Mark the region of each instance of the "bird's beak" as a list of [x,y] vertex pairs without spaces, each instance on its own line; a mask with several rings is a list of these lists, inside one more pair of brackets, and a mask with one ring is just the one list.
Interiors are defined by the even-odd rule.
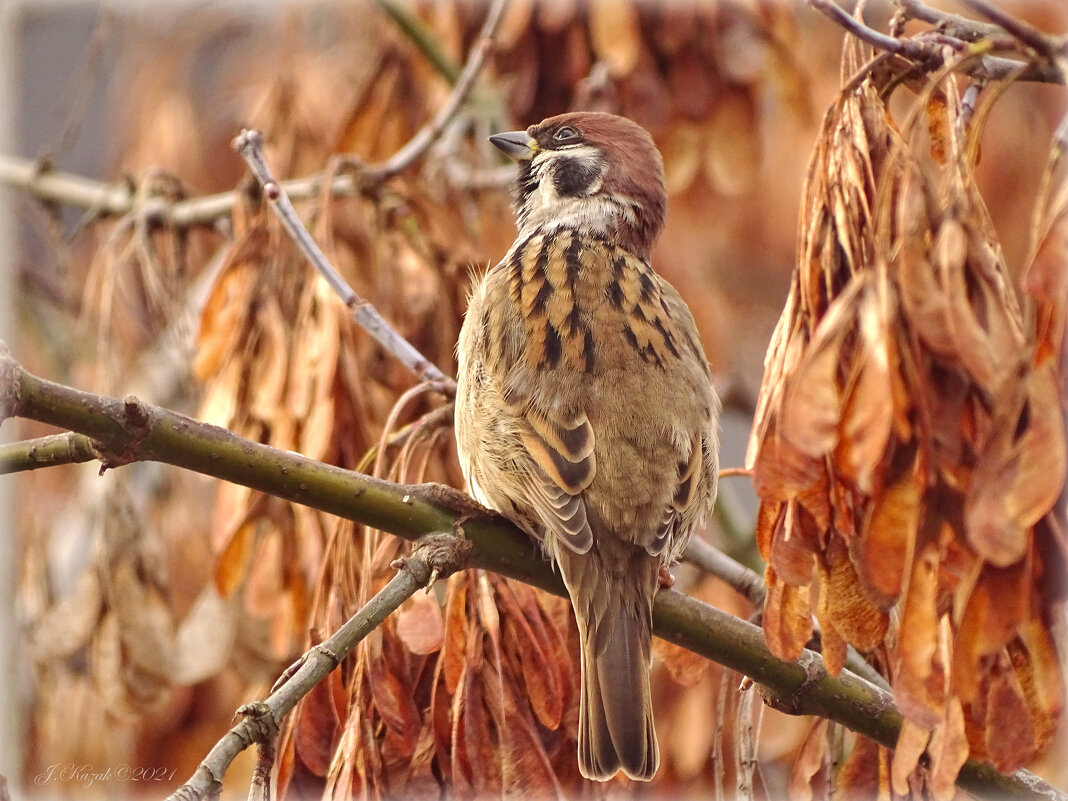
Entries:
[[530,160],[538,152],[538,145],[524,130],[497,134],[489,136],[489,141],[511,159],[518,161]]

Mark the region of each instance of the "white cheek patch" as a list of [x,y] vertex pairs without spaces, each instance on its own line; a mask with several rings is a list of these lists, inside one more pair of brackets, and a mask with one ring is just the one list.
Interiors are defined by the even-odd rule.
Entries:
[[[598,150],[585,144],[554,151],[542,151],[535,158],[531,168],[538,187],[527,197],[520,214],[520,229],[577,227],[593,232],[607,233],[614,228],[621,211],[614,199],[609,199],[600,195],[603,184],[605,168],[602,156]],[[564,195],[559,192],[552,171],[558,164],[558,160],[565,158],[589,163],[599,168],[599,173],[579,195]]]

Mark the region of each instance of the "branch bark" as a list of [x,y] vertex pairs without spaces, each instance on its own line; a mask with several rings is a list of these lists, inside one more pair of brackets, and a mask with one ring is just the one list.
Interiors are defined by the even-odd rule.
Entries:
[[191,778],[168,797],[169,801],[197,801],[215,796],[219,793],[223,776],[235,758],[253,744],[272,748],[283,719],[314,686],[334,670],[359,643],[420,588],[428,588],[439,578],[445,578],[465,566],[470,543],[449,533],[438,538],[426,537],[408,558],[395,561],[398,573],[354,615],[326,640],[312,647],[284,673],[264,701],[243,705],[236,713],[244,717],[222,737],[198,766]]
[[[400,485],[325,464],[244,439],[228,431],[140,401],[131,395],[122,400],[98,396],[39,378],[24,370],[0,341],[0,423],[8,417],[27,417],[91,437],[105,469],[137,460],[158,461],[231,481],[414,540],[431,533],[460,529],[471,544],[470,563],[563,596],[563,584],[531,540],[504,519],[485,510],[460,491],[440,485]],[[761,629],[674,590],[660,591],[654,607],[654,633],[741,673],[762,685],[778,707],[792,713],[824,716],[890,748],[895,746],[902,719],[889,693],[847,671],[836,677],[828,675],[818,654],[807,650],[796,663],[783,663],[769,652]],[[1068,800],[1068,795],[1024,770],[1004,777],[988,766],[969,761],[957,781],[968,791],[1011,798]]]
[[[933,31],[923,31],[914,36],[891,36],[875,30],[850,14],[833,0],[808,0],[809,5],[833,21],[848,33],[880,50],[903,57],[913,66],[926,72],[934,72],[946,64],[945,47],[960,53],[978,47],[999,33],[1008,40],[1013,40],[1015,31],[1007,31],[1000,26],[985,25],[954,15],[946,15],[928,8],[918,0],[895,0],[905,16],[929,22],[951,21],[953,25]],[[974,78],[986,81],[1018,80],[1064,84],[1066,78],[1054,64],[1043,61],[987,55],[980,55],[962,65],[962,70]],[[1033,31],[1033,35],[1044,40],[1044,52],[1058,51],[1056,43]],[[1024,42],[1025,47],[1033,49],[1031,42]]]
[[98,458],[91,439],[82,435],[67,432],[29,440],[19,441],[0,445],[0,475],[66,464],[90,462]]

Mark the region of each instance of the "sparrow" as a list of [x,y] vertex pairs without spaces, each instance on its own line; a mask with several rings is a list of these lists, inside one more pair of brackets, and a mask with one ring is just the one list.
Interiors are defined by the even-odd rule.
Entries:
[[711,510],[717,491],[719,404],[693,316],[678,292],[650,267],[650,251],[663,226],[667,205],[662,159],[647,131],[626,118],[604,113],[574,112],[548,118],[524,131],[495,134],[489,141],[519,164],[515,195],[518,236],[505,257],[484,275],[472,292],[457,344],[458,371],[455,428],[460,463],[471,494],[537,540],[558,568],[574,608],[580,640],[579,772],[588,779],[608,780],[621,770],[632,779],[651,780],[660,765],[649,683],[653,599],[660,586],[661,570],[677,559],[691,534]]

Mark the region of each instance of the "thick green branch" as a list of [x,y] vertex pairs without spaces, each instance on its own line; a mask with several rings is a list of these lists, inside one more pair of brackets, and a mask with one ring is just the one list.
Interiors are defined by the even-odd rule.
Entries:
[[[398,485],[244,439],[231,432],[128,397],[121,400],[97,396],[36,377],[19,367],[0,341],[0,423],[7,416],[27,417],[91,437],[106,468],[141,459],[163,462],[237,483],[414,540],[433,532],[451,531],[458,523],[472,544],[469,563],[562,595],[562,583],[532,542],[510,523],[482,509],[463,494],[441,485]],[[830,677],[817,653],[807,652],[795,663],[783,663],[770,653],[759,628],[671,589],[659,592],[654,611],[654,630],[660,636],[744,674],[763,686],[777,707],[793,713],[825,716],[888,747],[894,747],[902,720],[890,694],[849,673]],[[972,792],[1000,797],[1068,800],[1067,795],[1023,770],[1004,777],[985,765],[970,762],[962,770],[958,782]]]

